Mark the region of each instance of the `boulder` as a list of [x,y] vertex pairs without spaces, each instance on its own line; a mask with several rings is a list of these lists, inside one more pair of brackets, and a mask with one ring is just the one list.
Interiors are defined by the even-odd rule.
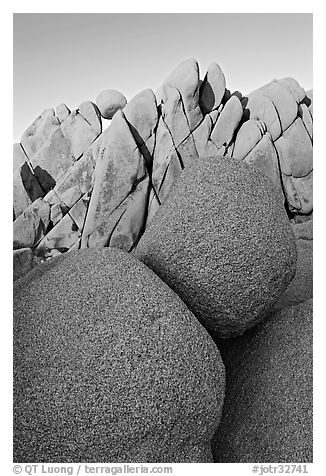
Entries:
[[297,263],[295,276],[283,294],[274,306],[275,309],[280,309],[298,304],[312,298],[313,294],[313,219],[309,220],[309,221],[292,225],[295,234],[297,246]]
[[311,90],[306,91],[306,96],[308,99],[308,104],[309,110],[311,113],[312,118],[313,116],[313,89],[309,89]]
[[202,121],[203,117],[199,104],[199,89],[200,85],[199,74],[199,67],[197,62],[194,58],[190,58],[181,62],[170,74],[163,83],[160,89],[160,93],[158,96],[158,101],[163,100],[164,103],[168,93],[168,88],[176,88],[180,93],[185,113],[189,126],[190,131],[193,131],[199,124]]
[[215,144],[217,148],[221,148],[223,146],[228,146],[232,140],[235,132],[242,118],[243,111],[241,102],[238,97],[234,95],[227,101],[218,118],[210,136],[210,140]]
[[24,210],[30,206],[32,202],[30,198],[25,189],[20,171],[20,167],[14,171],[13,176],[13,207],[14,221],[24,212]]
[[280,297],[294,276],[296,263],[296,249],[294,235],[280,198],[276,193],[269,179],[253,166],[229,157],[201,157],[184,170],[165,203],[160,208],[150,226],[143,234],[134,255],[148,266],[180,296],[205,327],[215,330],[222,337],[239,335],[262,319]]
[[[132,246],[137,239],[144,226],[149,192],[149,178],[144,159],[139,150],[122,112],[118,110],[110,126],[102,135],[100,150],[95,169],[94,187],[86,219],[82,240],[82,247],[100,248],[106,246],[110,246],[110,239],[123,214],[127,213],[126,209],[136,204],[138,221],[136,228],[130,222],[128,236],[126,242]],[[127,216],[134,220],[133,214],[128,212]]]
[[298,111],[298,105],[296,99],[292,94],[288,88],[278,81],[274,80],[258,89],[248,96],[263,96],[268,98],[273,104],[276,109],[282,132],[284,132],[292,123],[295,119],[297,115]]
[[[172,156],[176,155],[175,149],[171,135],[169,130],[164,120],[161,115],[159,120],[157,129],[156,134],[156,145],[154,151],[153,157],[152,180],[152,184],[158,198],[165,178],[165,174]],[[183,164],[179,161],[179,166],[180,172],[183,168]],[[159,199],[159,200],[161,204],[161,200]]]
[[60,179],[55,186],[53,190],[60,199],[67,207],[69,209],[87,192],[91,189],[93,181],[95,162],[91,160],[90,153],[84,155],[76,162],[73,165]]
[[119,110],[123,109],[127,105],[127,100],[124,95],[120,92],[112,89],[108,89],[103,91],[97,96],[96,100],[96,104],[103,118],[108,119],[112,119],[115,113]]
[[54,463],[89,462],[187,463],[212,462],[210,441],[218,425],[223,402],[225,380],[224,367],[217,348],[211,338],[181,300],[153,273],[139,261],[117,249],[108,248],[104,250],[78,250],[49,260],[16,283],[14,291],[14,462],[50,461]]
[[301,103],[304,99],[306,95],[305,91],[295,79],[290,77],[289,77],[277,80],[277,83],[286,88],[291,94],[294,98],[297,103],[297,104]]
[[284,175],[291,175],[296,178],[306,176],[313,168],[313,149],[311,140],[302,120],[299,116],[274,144],[276,148],[279,156],[281,170]]
[[54,109],[50,108],[51,109],[45,109],[42,113],[26,130],[23,134],[21,139],[21,143],[26,154],[29,159],[31,160],[36,152],[52,137],[53,133],[59,129],[60,125],[59,119],[55,115]]
[[220,67],[217,63],[211,63],[208,68],[207,72],[203,81],[200,87],[199,98],[199,104],[204,115],[219,107],[222,101],[225,91],[226,85],[226,81],[223,72]]
[[199,126],[194,130],[192,134],[195,144],[196,149],[199,155],[206,155],[208,154],[207,150],[209,146],[209,139],[213,128],[220,113],[221,108],[217,109],[219,110],[215,110],[210,113],[206,114],[203,120]]
[[135,141],[141,152],[148,168],[152,168],[152,164],[153,158],[152,158],[155,142],[155,132],[158,120],[158,114],[156,101],[156,97],[151,89],[145,89],[136,95],[124,108],[124,115],[134,137]]
[[212,444],[215,462],[224,463],[312,463],[313,455],[313,393],[312,300],[272,313],[267,320],[238,338],[217,342],[226,367],[227,383],[222,419]]
[[15,143],[13,146],[13,200],[14,220],[34,201],[38,198],[44,196],[45,194],[36,177],[33,172],[33,169],[20,143]]
[[97,105],[89,101],[86,101],[84,102],[78,106],[78,111],[91,127],[97,134],[97,135],[101,134],[102,130],[102,124],[101,115]]
[[266,130],[265,124],[258,120],[250,119],[242,124],[235,138],[235,143],[233,151],[232,156],[239,160],[241,160],[249,154],[249,153],[262,138],[264,125]]
[[50,206],[46,201],[41,198],[38,198],[13,222],[13,249],[28,248],[34,248],[36,245],[43,237],[46,233],[50,220]]
[[42,262],[35,256],[30,248],[24,248],[13,251],[13,280],[15,281],[23,276],[29,272],[29,271]]
[[[67,141],[70,145],[71,151],[75,160],[78,160],[98,136],[101,130],[101,124],[98,119],[95,125],[88,122],[82,115],[78,109],[71,112],[71,114],[62,122],[61,127],[62,132]],[[94,112],[93,116],[95,117],[96,113]]]
[[161,107],[162,114],[162,118],[169,131],[170,132],[174,147],[177,148],[191,133],[187,117],[185,113],[182,97],[180,93],[177,88],[167,85],[166,85],[164,89],[164,93],[163,101]]
[[313,119],[307,105],[303,103],[302,102],[299,106],[299,116],[302,120],[305,128],[312,142],[313,138]]
[[248,117],[248,119],[258,120],[266,124],[267,131],[269,132],[274,142],[280,136],[282,132],[280,120],[275,106],[271,100],[267,97],[261,94],[252,93],[248,98],[243,98],[242,103],[245,108],[245,113]]
[[78,227],[78,226],[68,212],[57,223],[43,238],[38,244],[34,251],[37,256],[43,257],[47,256],[50,250],[57,249],[64,251],[68,251],[75,243],[81,236],[81,232]]
[[281,198],[284,204],[284,197],[280,172],[278,156],[272,140],[270,134],[266,132],[261,139],[255,146],[246,156],[243,160],[247,163],[252,165],[258,168],[265,176],[269,178],[273,185],[276,192]]
[[31,162],[35,176],[45,193],[51,190],[62,176],[71,166],[74,162],[74,157],[71,150],[71,145],[64,136],[61,129],[57,128],[54,132],[42,145],[36,153],[31,157]]
[[56,107],[55,112],[56,116],[61,124],[70,113],[71,112],[69,108],[63,103],[62,103]]

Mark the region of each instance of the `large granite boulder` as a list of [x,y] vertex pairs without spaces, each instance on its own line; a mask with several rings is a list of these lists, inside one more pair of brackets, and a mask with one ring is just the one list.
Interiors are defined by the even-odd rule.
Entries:
[[14,462],[79,462],[212,462],[210,441],[218,425],[224,394],[224,367],[214,342],[181,300],[152,272],[132,256],[112,248],[104,250],[81,250],[53,258],[35,269],[14,284]]
[[199,319],[204,326],[216,330],[221,337],[228,337],[240,334],[263,318],[287,287],[294,275],[296,264],[296,249],[294,236],[281,199],[276,193],[270,181],[255,167],[228,157],[207,157],[199,159],[185,169],[167,199],[142,237],[134,254],[147,265],[178,294]]
[[312,399],[313,395],[312,368],[312,300],[272,313],[267,320],[239,337],[217,342],[226,367],[227,383],[222,419],[213,441],[214,458],[216,462],[236,463],[301,463],[312,462],[313,440],[313,412]]
[[112,119],[115,113],[119,110],[123,109],[127,105],[127,100],[124,95],[120,92],[112,89],[108,89],[103,91],[97,96],[96,100],[96,104],[100,112],[102,117],[106,119]]

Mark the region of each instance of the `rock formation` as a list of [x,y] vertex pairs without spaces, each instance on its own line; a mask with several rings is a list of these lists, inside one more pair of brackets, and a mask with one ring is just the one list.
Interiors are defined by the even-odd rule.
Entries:
[[121,92],[109,89],[71,111],[64,103],[43,111],[13,147],[14,381],[14,461],[19,462],[211,462],[239,462],[312,462],[312,356],[311,335],[312,299],[313,155],[313,90],[305,91],[293,77],[274,80],[245,96],[239,91],[230,91],[220,65],[212,62],[202,76],[195,58],[180,62],[154,94],[150,88],[139,92],[128,102]]
[[212,462],[210,441],[218,425],[222,408],[225,380],[223,363],[214,342],[181,300],[153,273],[144,265],[133,257],[117,249],[107,248],[103,250],[80,250],[54,258],[39,266],[14,284],[14,460],[20,462],[164,462]]
[[[113,246],[130,252],[134,248],[185,167],[199,156],[216,155],[227,155],[258,167],[272,182],[282,197],[289,218],[295,222],[312,215],[312,90],[306,93],[294,78],[285,78],[273,81],[246,96],[237,91],[231,93],[226,87],[226,80],[220,67],[215,63],[210,64],[202,81],[197,61],[192,58],[182,62],[168,75],[155,95],[150,89],[140,92],[127,104],[124,96],[119,92],[112,90],[103,91],[97,98],[97,105],[88,100],[72,111],[63,103],[55,109],[46,109],[22,135],[21,144],[14,144],[14,221],[37,199],[42,198],[50,205],[49,219],[42,234],[36,234],[34,242],[28,243],[34,254],[44,259],[51,256],[54,249],[64,251],[86,247],[97,248]],[[102,132],[101,117],[113,117],[109,126]],[[14,235],[15,246],[27,246],[19,237]],[[31,218],[31,236],[36,225]],[[20,227],[19,221],[14,227],[16,235]]]

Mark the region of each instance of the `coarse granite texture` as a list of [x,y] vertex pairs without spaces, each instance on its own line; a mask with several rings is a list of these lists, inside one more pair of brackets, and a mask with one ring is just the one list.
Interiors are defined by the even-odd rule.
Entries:
[[130,255],[112,248],[102,250],[88,249],[71,252],[47,261],[16,282],[14,288],[14,462],[21,462],[170,462],[212,462],[210,441],[218,425],[222,409],[225,381],[224,367],[218,349],[206,331],[174,292],[143,264]]
[[215,462],[290,463],[307,463],[313,461],[313,392],[312,299],[301,304],[271,313],[266,320],[247,332],[242,336],[232,339],[216,340],[226,367],[226,392],[221,423],[212,443]]
[[274,307],[276,309],[281,309],[285,307],[294,305],[312,298],[313,294],[313,220],[306,221],[308,222],[293,224],[292,226],[296,237],[297,247],[297,264],[295,276],[287,288]]
[[297,256],[294,235],[283,206],[281,196],[277,194],[270,180],[254,167],[233,158],[213,156],[199,158],[186,168],[170,193],[167,200],[160,208],[155,218],[140,240],[134,254],[149,267],[178,294],[205,327],[218,333],[221,338],[239,335],[260,321],[282,294],[294,276]]

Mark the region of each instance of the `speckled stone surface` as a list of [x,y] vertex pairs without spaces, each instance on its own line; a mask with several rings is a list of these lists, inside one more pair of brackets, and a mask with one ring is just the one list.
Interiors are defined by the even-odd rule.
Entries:
[[155,218],[139,242],[135,254],[172,288],[206,327],[215,331],[222,337],[239,335],[262,319],[281,295],[294,276],[296,265],[296,248],[294,235],[280,197],[275,192],[268,178],[252,166],[228,157],[201,157],[186,168],[174,186],[166,202],[160,208]]
[[14,462],[212,462],[210,441],[219,422],[223,401],[225,380],[224,367],[218,350],[212,339],[180,299],[151,271],[139,261],[117,249],[109,248],[103,250],[79,250],[49,260],[16,282],[14,288]]
[[295,234],[297,246],[297,264],[295,276],[274,307],[276,309],[281,309],[288,306],[292,306],[312,298],[313,294],[313,220],[306,221],[308,222],[293,224],[292,226]]
[[232,339],[216,340],[226,367],[226,393],[222,419],[213,441],[213,449],[215,462],[299,463],[312,462],[313,454],[313,382],[312,369],[313,365],[312,330],[312,299],[301,304],[271,313],[266,320],[247,332],[242,336]]

